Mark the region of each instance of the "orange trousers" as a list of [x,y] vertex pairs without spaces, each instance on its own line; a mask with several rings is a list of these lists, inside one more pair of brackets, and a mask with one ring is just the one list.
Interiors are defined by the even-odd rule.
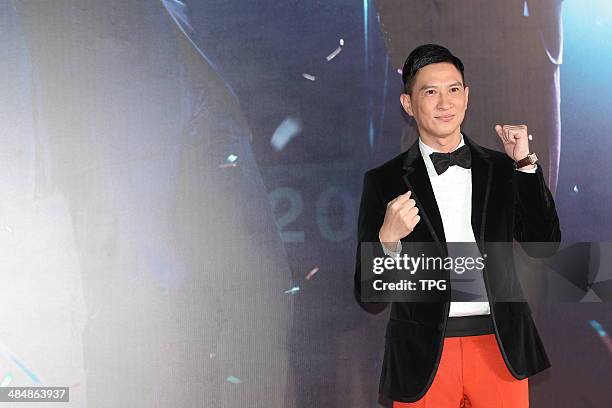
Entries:
[[421,399],[413,403],[405,403],[394,401],[392,408],[529,408],[528,379],[518,380],[511,375],[504,361],[493,333],[485,335],[445,338],[441,360],[431,387]]

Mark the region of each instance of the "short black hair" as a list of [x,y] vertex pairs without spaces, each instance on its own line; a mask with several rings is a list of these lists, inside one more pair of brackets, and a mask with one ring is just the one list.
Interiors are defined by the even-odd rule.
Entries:
[[418,70],[430,64],[445,62],[453,64],[458,69],[461,75],[465,87],[464,66],[460,59],[452,54],[448,49],[440,45],[434,44],[425,44],[419,46],[412,51],[407,58],[404,64],[402,72],[402,78],[404,85],[404,93],[411,94],[415,79]]

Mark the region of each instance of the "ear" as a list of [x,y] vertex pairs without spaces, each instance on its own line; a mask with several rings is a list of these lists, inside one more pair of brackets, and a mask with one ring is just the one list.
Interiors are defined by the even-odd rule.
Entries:
[[411,101],[411,97],[409,94],[403,93],[400,96],[400,102],[403,108],[408,114],[410,116],[414,116],[414,114],[412,110]]
[[464,90],[465,96],[465,100],[466,108],[467,110],[469,95],[469,89],[471,89],[467,86],[466,85]]

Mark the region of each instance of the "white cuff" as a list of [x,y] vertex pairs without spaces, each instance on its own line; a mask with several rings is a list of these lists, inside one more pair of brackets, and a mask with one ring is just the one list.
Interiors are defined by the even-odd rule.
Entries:
[[525,173],[529,173],[533,174],[536,173],[537,169],[537,165],[534,164],[533,166],[535,167],[531,168],[525,168],[515,169],[518,171]]
[[391,257],[395,257],[401,253],[402,248],[401,241],[397,241],[395,251],[390,250],[383,244],[381,239],[380,238],[380,231],[379,234],[379,240],[381,244],[384,254]]

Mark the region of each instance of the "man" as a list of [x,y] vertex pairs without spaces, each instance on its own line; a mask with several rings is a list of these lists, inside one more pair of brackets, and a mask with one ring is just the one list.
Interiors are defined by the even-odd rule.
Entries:
[[[439,45],[425,44],[412,51],[403,67],[404,94],[399,98],[404,110],[416,120],[420,139],[404,153],[365,174],[359,216],[357,262],[355,277],[355,290],[361,305],[368,311],[380,311],[385,304],[361,303],[361,243],[381,241],[384,254],[392,256],[402,251],[402,242],[435,242],[445,254],[447,242],[473,242],[481,253],[488,253],[482,278],[487,294],[487,302],[457,302],[451,300],[435,303],[393,302],[387,327],[384,359],[379,392],[394,401],[394,407],[458,407],[465,403],[473,407],[528,407],[528,377],[550,366],[526,301],[508,302],[508,293],[522,293],[514,269],[511,246],[513,239],[518,240],[528,254],[539,257],[554,254],[561,236],[554,203],[534,154],[530,153],[527,126],[496,125],[494,130],[503,143],[505,154],[481,147],[468,138],[460,129],[468,104],[469,88],[465,86],[462,62],[447,49]],[[529,245],[530,242],[552,242],[551,246]],[[501,250],[492,243],[507,242],[506,249]]]
[[[456,52],[470,69],[467,79],[473,90],[471,110],[462,127],[477,143],[493,149],[497,142],[495,135],[488,132],[501,114],[509,122],[526,121],[533,137],[529,144],[536,151],[548,186],[554,194],[557,185],[560,148],[560,100],[559,67],[562,62],[563,40],[561,18],[562,0],[500,0],[492,1],[470,0],[426,0],[420,1],[374,0],[380,19],[381,33],[393,67],[398,69],[404,61],[406,51],[424,42],[442,43]],[[406,148],[416,140],[415,127],[411,123],[405,127],[401,145]],[[527,80],[531,84],[527,87],[522,86]],[[528,99],[532,104],[520,103]],[[499,94],[507,95],[500,100]]]

